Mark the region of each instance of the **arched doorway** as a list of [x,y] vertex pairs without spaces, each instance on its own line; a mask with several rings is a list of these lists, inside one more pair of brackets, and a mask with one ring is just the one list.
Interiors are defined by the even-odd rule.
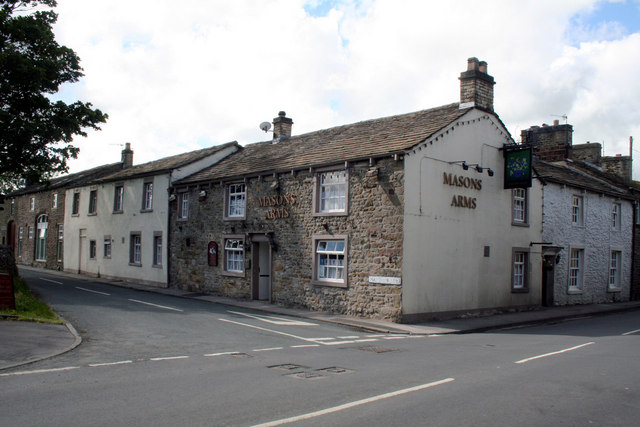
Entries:
[[48,215],[44,214],[37,218],[36,226],[37,232],[35,244],[35,261],[46,261],[46,245],[48,225]]

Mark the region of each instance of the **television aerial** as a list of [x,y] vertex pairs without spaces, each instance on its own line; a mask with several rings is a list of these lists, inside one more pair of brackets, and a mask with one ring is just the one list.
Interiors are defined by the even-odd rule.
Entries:
[[265,132],[266,133],[270,130],[271,126],[271,123],[269,122],[261,122],[259,126],[261,130]]

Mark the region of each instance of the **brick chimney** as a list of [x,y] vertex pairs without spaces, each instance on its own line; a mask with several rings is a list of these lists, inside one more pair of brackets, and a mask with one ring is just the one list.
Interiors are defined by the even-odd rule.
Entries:
[[133,164],[133,153],[134,153],[131,149],[131,144],[129,143],[125,143],[125,147],[122,151],[121,161],[123,165],[123,169],[130,168]]
[[522,144],[531,144],[533,148],[533,154],[537,159],[550,162],[559,161],[572,158],[572,125],[565,124],[561,125],[555,122],[553,126],[545,124],[541,126],[533,126],[528,129],[521,132],[521,138]]
[[274,130],[273,131],[273,139],[277,140],[281,138],[287,138],[291,136],[293,122],[291,118],[286,117],[285,111],[280,111],[277,117],[273,119]]
[[487,64],[484,60],[479,62],[477,58],[473,57],[468,59],[467,71],[462,72],[459,78],[460,82],[460,108],[464,108],[475,107],[487,110],[493,112],[493,98],[494,100],[493,87],[495,84],[494,78],[487,74]]

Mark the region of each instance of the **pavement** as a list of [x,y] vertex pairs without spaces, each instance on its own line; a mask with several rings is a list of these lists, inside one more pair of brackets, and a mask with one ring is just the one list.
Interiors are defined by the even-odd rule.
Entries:
[[[434,320],[416,324],[400,324],[382,320],[361,318],[280,306],[262,301],[238,300],[229,298],[190,292],[172,288],[158,288],[121,281],[104,279],[61,272],[46,270],[47,274],[77,278],[84,277],[88,280],[141,291],[157,293],[176,297],[193,299],[280,315],[293,316],[312,320],[338,324],[379,333],[424,335],[474,333],[497,329],[512,328],[545,323],[551,323],[576,318],[608,314],[640,309],[640,301],[552,307],[539,307],[535,310],[512,312],[501,312],[485,316],[471,315],[445,320]],[[70,323],[66,322],[62,325],[5,320],[0,320],[0,371],[56,356],[71,350],[80,345],[82,339]],[[20,265],[21,270],[40,271],[42,270]]]

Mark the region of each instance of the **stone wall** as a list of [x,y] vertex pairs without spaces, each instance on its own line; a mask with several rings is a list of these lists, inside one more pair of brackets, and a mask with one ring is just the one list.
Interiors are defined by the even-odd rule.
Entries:
[[[401,277],[402,264],[403,208],[404,175],[401,162],[385,159],[372,166],[365,162],[349,165],[348,216],[313,216],[314,174],[306,171],[246,179],[247,209],[246,220],[223,220],[224,196],[224,185],[218,182],[190,188],[189,218],[185,220],[178,219],[176,213],[178,198],[172,202],[170,209],[170,286],[196,292],[204,292],[244,299],[252,298],[251,241],[266,235],[272,238],[272,301],[278,304],[366,317],[399,320],[401,312],[401,286],[369,283],[369,276],[384,276]],[[316,236],[346,235],[348,239],[348,282],[346,288],[312,284],[313,256],[312,237]],[[245,266],[244,277],[226,276],[223,270],[224,235],[245,236]],[[286,203],[277,207],[260,206],[260,197],[295,195],[295,204]],[[219,247],[218,266],[209,266],[207,262],[207,246],[209,241],[215,241]],[[205,197],[198,197],[203,188],[207,193]]]
[[602,157],[602,166],[605,171],[609,173],[614,174],[618,176],[627,182],[630,182],[632,178],[632,160],[630,156],[623,156],[620,155],[616,156],[608,156]]
[[535,126],[521,132],[521,138],[522,144],[531,144],[533,147],[533,154],[537,159],[550,162],[561,161],[567,158],[571,158],[570,150],[572,143],[572,125],[555,125],[551,126],[545,125],[541,127]]
[[572,159],[591,163],[597,165],[599,165],[601,161],[601,153],[602,147],[600,143],[587,143],[585,144],[576,144],[572,146]]

